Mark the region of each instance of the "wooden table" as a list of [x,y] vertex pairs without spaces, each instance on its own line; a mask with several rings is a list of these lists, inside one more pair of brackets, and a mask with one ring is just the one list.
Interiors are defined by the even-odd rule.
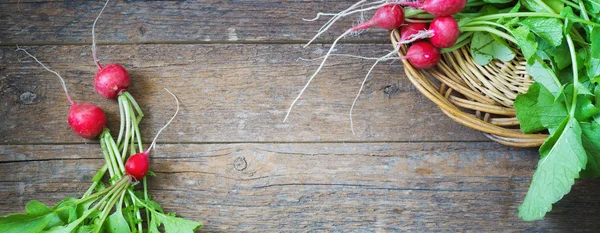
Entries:
[[[352,25],[353,17],[338,23],[312,46],[302,48],[324,21],[304,22],[301,18],[311,18],[319,11],[335,13],[355,1],[304,1],[234,0],[227,1],[116,1],[109,4],[96,28],[101,62],[123,64],[132,76],[131,92],[140,103],[146,115],[141,125],[144,142],[148,143],[175,110],[173,100],[162,88],[168,88],[180,97],[182,108],[179,116],[161,135],[150,162],[157,175],[149,180],[152,195],[166,210],[205,223],[204,231],[215,232],[249,231],[259,232],[302,231],[370,232],[431,231],[593,231],[599,228],[600,189],[596,180],[581,180],[543,221],[523,222],[517,218],[517,207],[522,202],[538,159],[537,150],[511,148],[492,143],[480,134],[449,120],[405,79],[400,62],[381,64],[375,69],[357,103],[354,114],[356,136],[350,132],[348,113],[353,99],[372,61],[348,58],[332,58],[299,101],[287,122],[282,122],[287,108],[320,62],[299,59],[323,56],[334,38]],[[92,22],[104,3],[100,1],[57,1],[9,0],[0,3],[0,215],[22,211],[29,200],[37,199],[51,206],[67,196],[80,196],[90,184],[90,179],[103,162],[98,142],[83,140],[71,131],[65,119],[69,107],[58,80],[20,52],[15,52],[16,44],[22,46],[65,77],[74,100],[96,103],[107,112],[111,131],[118,131],[118,108],[116,102],[103,99],[93,91],[94,66],[90,52]],[[336,53],[381,56],[390,48],[385,31],[374,30],[349,38],[339,45]]]

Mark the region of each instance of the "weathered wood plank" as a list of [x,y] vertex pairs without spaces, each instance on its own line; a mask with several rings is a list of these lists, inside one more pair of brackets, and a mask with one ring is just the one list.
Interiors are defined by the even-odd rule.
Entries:
[[[180,144],[158,145],[151,162],[158,176],[150,179],[151,193],[169,211],[175,211],[182,216],[206,222],[206,231],[305,231],[318,230],[347,232],[352,231],[465,231],[485,232],[496,231],[567,231],[575,232],[596,230],[600,227],[596,211],[600,206],[597,181],[585,180],[577,182],[571,193],[562,200],[543,221],[523,222],[518,219],[516,208],[522,201],[537,161],[537,151],[509,148],[492,143],[303,143],[298,144]],[[21,211],[28,200],[37,199],[50,205],[69,195],[81,195],[89,184],[89,180],[101,163],[98,145],[31,145],[11,146],[3,145],[0,151],[0,214]]]
[[[140,103],[146,115],[141,127],[145,140],[149,140],[174,112],[174,101],[163,88],[168,88],[178,95],[182,103],[182,109],[179,116],[160,138],[161,142],[248,142],[375,141],[476,141],[487,140],[479,133],[451,121],[432,103],[418,92],[403,76],[401,63],[382,64],[375,68],[354,110],[355,136],[350,131],[348,112],[365,74],[373,62],[344,58],[332,58],[304,94],[286,123],[282,122],[286,110],[317,66],[319,62],[297,61],[298,57],[320,57],[327,46],[302,49],[300,45],[248,45],[226,44],[222,45],[119,45],[98,47],[102,62],[117,62],[125,66],[132,75],[131,91]],[[0,143],[62,143],[83,142],[70,129],[65,119],[69,106],[56,76],[44,70],[22,52],[15,52],[15,47],[0,47]],[[33,54],[65,77],[72,96],[76,101],[95,102],[107,112],[110,127],[115,133],[118,128],[118,106],[112,101],[104,100],[93,91],[93,78],[96,69],[87,46],[42,46],[26,48]],[[382,56],[388,45],[344,45],[339,47],[338,53],[352,53],[367,56]]]
[[[137,43],[182,41],[204,43],[240,41],[262,42],[267,41],[306,41],[313,37],[315,33],[328,19],[311,22],[302,21],[303,18],[313,18],[319,11],[328,12],[337,12],[350,6],[356,1],[348,0],[322,1],[284,1],[264,0],[242,1],[244,0],[222,1],[208,0],[210,1],[113,1],[109,4],[96,27],[97,38],[100,43]],[[0,43],[9,44],[22,43],[91,43],[91,31],[93,22],[105,1],[37,1],[33,2],[21,1],[18,9],[15,1],[0,3]],[[340,21],[332,27],[330,31],[321,38],[330,41],[352,26],[360,16],[356,15]],[[373,30],[360,36],[348,36],[349,40],[375,40],[384,41],[389,40],[384,30]]]

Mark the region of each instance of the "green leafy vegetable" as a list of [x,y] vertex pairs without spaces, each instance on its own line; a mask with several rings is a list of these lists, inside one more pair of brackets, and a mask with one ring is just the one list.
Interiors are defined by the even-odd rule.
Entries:
[[540,149],[542,156],[538,164],[536,172],[534,173],[531,185],[523,203],[519,208],[519,216],[525,220],[529,221],[543,218],[545,214],[552,209],[552,205],[559,200],[570,191],[571,187],[574,183],[574,179],[579,177],[579,172],[586,167],[587,159],[586,154],[581,141],[581,129],[576,119],[568,117],[561,126]]
[[[498,12],[486,11],[473,2],[471,7],[457,18],[471,35],[471,53],[478,63],[486,63],[498,57],[481,52],[492,38],[501,39],[511,43],[526,58],[526,71],[536,81],[525,94],[518,95],[514,103],[521,130],[526,133],[549,132],[550,136],[539,149],[541,158],[534,173],[530,187],[518,214],[523,219],[529,221],[543,218],[552,208],[552,205],[569,192],[577,177],[600,177],[600,0],[575,1],[571,0],[521,0],[507,5],[495,4]],[[461,17],[470,17],[462,22]]]
[[525,26],[531,31],[541,38],[549,43],[554,47],[559,46],[562,44],[564,36],[562,32],[562,24],[559,19],[553,18],[526,18],[519,23]]
[[491,35],[480,32],[476,32],[471,43],[471,52],[475,61],[481,65],[485,65],[494,59],[498,59],[504,61],[509,61],[515,58],[515,53],[507,46],[503,44],[497,42]]

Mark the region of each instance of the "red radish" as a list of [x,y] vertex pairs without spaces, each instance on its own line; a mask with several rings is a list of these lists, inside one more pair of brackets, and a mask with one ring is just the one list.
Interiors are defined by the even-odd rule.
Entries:
[[427,30],[427,24],[423,23],[410,23],[400,28],[401,38],[397,45],[399,45],[413,43],[420,40],[432,37],[434,35],[433,31],[429,30]]
[[130,77],[128,73],[125,68],[118,64],[110,64],[104,67],[101,65],[96,53],[95,26],[102,13],[106,7],[110,0],[107,0],[93,24],[92,29],[92,54],[94,61],[98,68],[98,71],[95,76],[94,83],[95,88],[97,93],[98,93],[105,98],[110,99],[116,99],[119,94],[128,89],[130,82]]
[[450,16],[446,16],[444,17],[436,17],[431,23],[429,29],[433,34],[430,39],[430,42],[436,47],[441,48],[445,48],[452,47],[456,42],[459,36],[459,28],[458,24],[455,19]]
[[[334,41],[317,70],[315,72],[309,79],[304,87],[296,98],[292,103],[288,109],[285,117],[283,121],[285,122],[289,116],[293,107],[310,84],[323,67],[328,58],[332,52],[335,46],[339,40],[352,32],[369,28],[376,26],[384,29],[391,30],[399,27],[403,24],[404,20],[404,12],[401,6],[394,5],[389,4],[379,7],[375,14],[371,19],[348,30],[341,35]],[[321,29],[320,31],[305,47],[313,41],[319,34],[323,32]],[[357,2],[353,7],[357,6]],[[364,2],[362,1],[358,3]]]
[[466,7],[467,0],[420,0],[418,1],[395,2],[391,4],[397,4],[405,6],[408,6],[416,8],[421,9],[437,17],[444,16],[448,16],[456,14],[462,11]]
[[428,69],[433,67],[439,62],[440,58],[440,54],[439,49],[435,47],[430,43],[425,41],[421,41],[414,44],[410,46],[404,58],[408,60],[415,68],[422,69]]
[[350,29],[352,31],[361,30],[369,28],[376,26],[388,30],[392,30],[401,26],[404,21],[404,12],[401,6],[394,5],[386,5],[379,8],[371,19]]
[[75,103],[73,102],[68,114],[68,121],[73,131],[79,135],[84,138],[91,139],[96,138],[104,129],[107,121],[106,117],[104,113],[100,108],[93,104],[87,103]]
[[427,24],[425,23],[408,23],[408,24],[401,27],[400,26],[400,31],[401,37],[400,41],[407,41],[413,38],[417,35],[419,34],[419,32],[427,30]]
[[138,153],[131,156],[130,156],[125,165],[125,169],[127,173],[128,174],[137,180],[140,180],[144,178],[148,171],[149,167],[149,161],[148,156],[149,152],[145,150],[145,152]]
[[100,68],[94,79],[94,85],[97,92],[98,93],[105,98],[110,99],[114,99],[122,92],[127,90],[129,86],[130,82],[130,78],[128,72],[121,65],[117,64],[110,64],[103,67],[100,66]]
[[171,118],[158,132],[153,140],[152,144],[148,147],[146,151],[135,154],[129,157],[125,164],[125,170],[127,174],[131,176],[137,180],[143,179],[147,173],[149,168],[149,161],[148,157],[151,149],[155,148],[157,139],[160,134],[174,119],[177,115],[179,110],[179,101],[177,97],[171,92],[165,88],[165,90],[175,98],[176,102],[176,109],[175,113]]
[[59,73],[48,68],[35,57],[25,50],[18,47],[18,51],[22,51],[32,58],[46,70],[53,73],[59,77],[62,87],[65,92],[67,100],[72,104],[68,114],[68,122],[74,132],[84,138],[91,139],[96,138],[104,130],[107,120],[103,110],[91,103],[75,103],[70,97],[66,87],[65,81]]

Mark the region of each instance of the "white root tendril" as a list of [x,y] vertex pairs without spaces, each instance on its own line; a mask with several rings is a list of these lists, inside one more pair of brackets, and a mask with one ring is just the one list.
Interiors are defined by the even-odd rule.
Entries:
[[349,34],[352,30],[347,30],[347,31],[338,37],[332,44],[325,57],[318,68],[309,79],[308,81],[299,94],[294,100],[287,111],[286,115],[283,121],[284,122],[286,122],[290,114],[292,109],[301,96],[313,80],[324,66],[325,62],[327,61],[327,57],[331,54],[335,46],[339,40]]
[[57,72],[53,70],[50,69],[41,62],[34,56],[32,55],[24,49],[20,48],[17,44],[17,50],[15,51],[22,51],[30,57],[32,58],[40,65],[45,69],[50,72],[55,74],[60,79],[62,88],[65,92],[67,100],[73,105],[75,103],[71,98],[66,87],[65,81],[63,77]]
[[110,0],[107,0],[100,12],[96,18],[93,24],[92,29],[92,47],[91,47],[93,59],[97,66],[99,70],[103,68],[102,67],[97,57],[96,49],[95,30],[95,26],[102,13],[106,7]]
[[[386,0],[382,0],[373,2],[369,2],[366,0],[361,0],[350,7],[336,14],[330,13],[325,13],[319,12],[315,18],[304,21],[314,21],[318,19],[322,16],[334,16],[319,29],[314,37],[308,42],[304,46],[305,49],[309,45],[321,35],[325,32],[339,19],[346,16],[357,13],[364,12],[376,9],[380,7],[388,4]],[[362,8],[364,9],[357,9]]]
[[[355,135],[355,133],[353,121],[353,110],[359,97],[370,74],[377,64],[382,61],[404,59],[403,57],[392,57],[399,54],[398,53],[400,47],[398,46],[395,50],[387,54],[386,55],[376,59],[375,63],[372,66],[367,73],[365,77],[353,102],[349,112],[350,123],[352,134]],[[367,58],[371,60],[375,58]]]
[[421,30],[417,33],[410,36],[405,40],[398,42],[398,46],[404,44],[408,44],[416,41],[422,39],[430,38],[434,36],[435,35],[433,31],[431,30]]
[[167,92],[173,96],[176,102],[176,110],[174,114],[170,119],[157,133],[151,144],[148,148],[146,152],[147,153],[149,153],[150,150],[155,148],[156,144],[156,141],[158,137],[165,128],[174,120],[178,113],[180,108],[180,105],[179,100],[175,94],[174,94],[166,88],[164,88]]

